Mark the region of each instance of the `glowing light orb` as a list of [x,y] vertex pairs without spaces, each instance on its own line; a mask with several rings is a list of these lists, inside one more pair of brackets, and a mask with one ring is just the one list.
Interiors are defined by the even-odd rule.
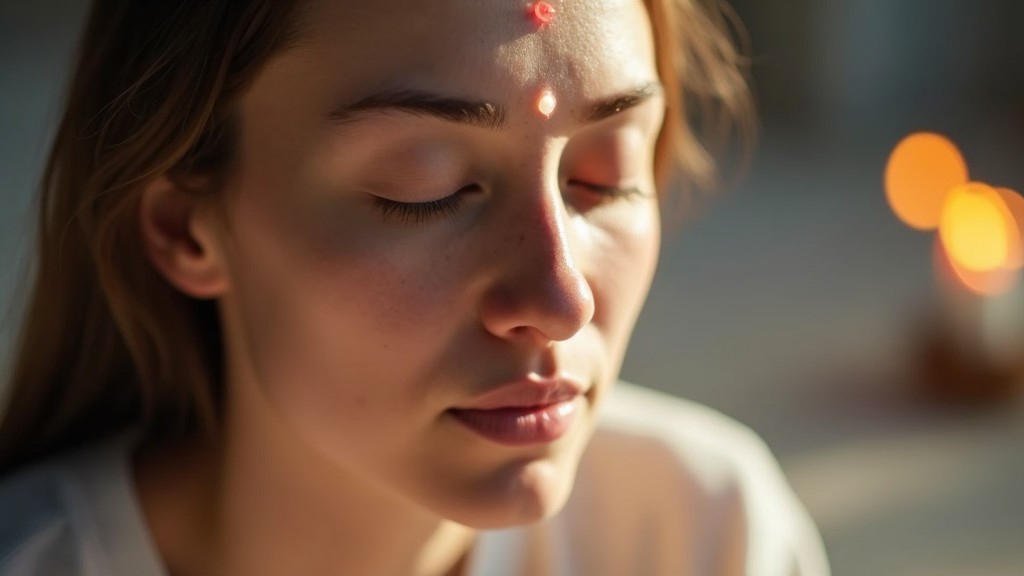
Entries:
[[989,271],[978,271],[969,269],[960,265],[952,259],[943,245],[942,239],[937,236],[934,245],[934,257],[936,266],[943,276],[969,292],[982,296],[996,296],[1006,293],[1019,281],[1020,269],[999,268]]
[[1007,208],[1012,218],[1017,234],[1011,234],[1009,238],[1009,254],[1003,265],[1004,268],[1017,269],[1024,267],[1024,198],[1017,192],[1008,188],[996,188]]
[[1000,194],[984,183],[973,182],[953,188],[942,211],[939,227],[939,235],[950,258],[956,265],[975,271],[988,272],[1005,266],[1011,254],[1011,244],[1019,234],[1012,216]]
[[554,111],[557,105],[557,101],[553,93],[549,90],[544,90],[540,97],[538,99],[536,105],[538,112],[546,118],[549,118]]
[[538,24],[542,26],[549,23],[554,19],[556,12],[555,8],[547,2],[541,1],[533,3],[531,10],[533,17]]
[[890,155],[884,176],[886,195],[891,208],[902,221],[913,228],[924,230],[933,229],[939,226],[945,200],[952,189],[968,182],[968,172],[966,164],[960,152],[952,142],[943,136],[933,133],[921,132],[910,135],[899,142]]

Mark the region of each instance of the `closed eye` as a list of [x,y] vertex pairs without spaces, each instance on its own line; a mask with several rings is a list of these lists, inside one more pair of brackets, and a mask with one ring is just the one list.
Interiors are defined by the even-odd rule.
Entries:
[[464,201],[465,194],[480,190],[476,184],[463,187],[451,195],[437,199],[423,202],[401,202],[378,196],[374,196],[373,205],[385,218],[398,220],[403,224],[420,224],[436,218],[455,216]]
[[625,199],[630,199],[640,197],[646,197],[648,194],[637,187],[621,187],[600,185],[582,180],[572,179],[567,182],[569,186],[579,187],[604,197],[608,200]]

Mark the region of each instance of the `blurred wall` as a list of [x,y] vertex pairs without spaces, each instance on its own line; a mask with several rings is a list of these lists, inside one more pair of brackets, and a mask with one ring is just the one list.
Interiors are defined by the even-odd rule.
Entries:
[[14,294],[24,285],[29,263],[24,259],[31,246],[32,199],[52,133],[56,127],[65,76],[87,3],[77,0],[46,0],[35,2],[0,0],[0,363],[8,354],[10,340],[19,311],[13,303]]
[[992,122],[997,116],[1003,129],[1008,116],[1017,128],[1024,128],[1024,76],[1020,72],[1024,63],[1024,3],[1011,0],[780,0],[776,1],[740,0],[733,2],[754,41],[754,71],[766,124],[779,131],[815,129],[833,136],[864,137],[892,123],[927,125],[935,122],[969,132],[971,123]]

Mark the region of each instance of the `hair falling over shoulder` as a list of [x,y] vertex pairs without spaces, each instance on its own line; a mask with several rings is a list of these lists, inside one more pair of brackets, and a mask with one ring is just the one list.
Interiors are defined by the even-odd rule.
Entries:
[[214,182],[230,169],[231,105],[267,59],[291,39],[292,3],[279,0],[154,2],[94,1],[79,47],[62,117],[43,176],[38,205],[34,275],[10,375],[5,415],[0,423],[0,471],[129,426],[137,426],[144,436],[174,436],[198,429],[213,433],[218,415],[219,348],[214,303],[191,300],[172,289],[150,266],[140,243],[137,216],[140,190],[154,175],[204,175]]
[[[33,278],[6,388],[5,408],[0,424],[0,474],[44,456],[132,426],[147,440],[218,434],[223,401],[220,333],[216,303],[188,298],[171,287],[149,263],[140,238],[138,219],[139,196],[147,183],[161,175],[205,183],[194,192],[216,200],[218,184],[231,176],[235,139],[234,106],[267,60],[302,37],[299,0],[193,0],[178,2],[133,2],[94,0],[80,44],[62,116],[43,176],[38,203]],[[709,187],[714,170],[707,144],[723,134],[751,135],[754,113],[745,77],[746,62],[734,43],[738,29],[727,8],[715,0],[647,0],[657,44],[659,69],[669,102],[655,161],[660,181],[665,183],[674,169],[697,188]]]

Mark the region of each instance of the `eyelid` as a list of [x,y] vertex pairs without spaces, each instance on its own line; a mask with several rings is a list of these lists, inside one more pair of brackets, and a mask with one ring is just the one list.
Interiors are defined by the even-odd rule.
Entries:
[[373,200],[373,206],[387,219],[397,218],[404,224],[420,224],[435,218],[453,216],[457,213],[463,202],[465,194],[479,189],[478,185],[472,184],[463,187],[448,196],[428,201],[418,202],[402,202],[374,195]]
[[650,195],[638,187],[629,187],[607,186],[576,179],[571,179],[567,182],[571,186],[578,186],[610,198],[628,198],[646,197]]

